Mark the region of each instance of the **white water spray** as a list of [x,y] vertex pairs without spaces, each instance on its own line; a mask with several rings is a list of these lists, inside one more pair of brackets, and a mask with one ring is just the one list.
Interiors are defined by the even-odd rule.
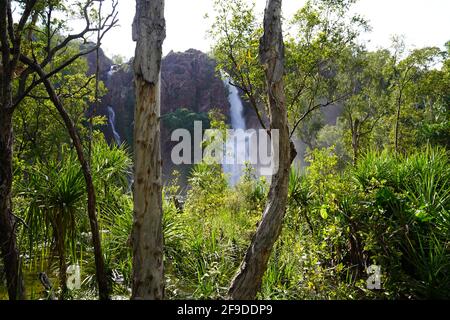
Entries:
[[[242,174],[244,163],[241,161],[247,159],[248,152],[246,145],[245,136],[239,135],[236,137],[229,137],[226,146],[225,164],[223,166],[224,173],[229,174],[229,183],[233,186],[237,184]],[[231,125],[233,130],[239,129],[246,130],[246,126],[245,119],[243,115],[243,105],[237,88],[230,84],[230,79],[225,78],[224,83],[229,92],[228,99],[230,106],[230,111]]]
[[245,120],[243,114],[243,105],[237,88],[229,83],[229,79],[225,79],[225,83],[229,91],[228,99],[231,107],[230,109],[231,121],[232,129],[241,129],[245,130],[246,128]]
[[109,83],[112,76],[117,70],[117,66],[115,65],[111,65],[110,69],[107,73],[107,80]]

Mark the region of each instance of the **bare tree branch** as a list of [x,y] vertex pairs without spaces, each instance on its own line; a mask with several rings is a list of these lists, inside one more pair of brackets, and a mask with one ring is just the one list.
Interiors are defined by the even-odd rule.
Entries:
[[324,104],[317,104],[312,107],[309,107],[307,111],[297,120],[290,134],[291,139],[296,130],[298,126],[309,114],[317,109],[326,107],[336,103],[342,100],[347,98],[350,94],[351,93],[346,93],[346,94],[327,102]]

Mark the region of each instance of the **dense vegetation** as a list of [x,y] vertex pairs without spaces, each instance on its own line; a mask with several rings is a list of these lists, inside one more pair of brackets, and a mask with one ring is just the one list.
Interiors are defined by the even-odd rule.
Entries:
[[[273,249],[258,298],[269,299],[450,299],[450,46],[409,50],[400,37],[393,39],[391,48],[369,51],[358,39],[359,34],[370,29],[367,21],[350,14],[352,0],[310,0],[295,16],[285,37],[286,59],[285,83],[291,139],[302,142],[308,147],[303,156],[307,166],[293,165],[289,176],[288,197],[282,232]],[[91,240],[92,230],[88,213],[88,196],[83,171],[73,139],[43,84],[28,76],[13,78],[13,88],[20,91],[21,85],[32,86],[18,104],[13,116],[14,138],[12,198],[15,232],[28,299],[64,298],[89,299],[98,295],[95,253]],[[249,164],[237,185],[231,186],[220,165],[200,163],[163,181],[165,291],[168,299],[186,298],[205,299],[224,298],[259,223],[266,201],[270,182],[264,177],[258,177]],[[96,213],[101,236],[102,254],[111,295],[119,300],[130,298],[132,282],[133,170],[132,155],[127,145],[108,145],[101,130],[106,126],[105,117],[92,117],[92,108],[107,90],[96,75],[87,75],[87,61],[81,56],[61,69],[51,65],[43,65],[53,84],[62,104],[74,125],[89,164],[96,195]],[[215,5],[218,15],[210,33],[214,43],[211,53],[218,63],[218,71],[229,75],[240,89],[244,100],[259,115],[262,127],[268,127],[267,98],[263,71],[258,60],[258,42],[262,32],[261,18],[255,15],[253,7],[240,0],[217,1]],[[28,27],[35,45],[24,44],[21,50],[38,60],[50,58],[56,66],[86,49],[80,38],[72,40],[61,50],[48,55],[63,37],[65,21],[48,17],[52,10],[68,14],[69,6],[63,1],[38,1],[42,6]],[[225,119],[215,111],[208,114],[180,109],[162,118],[168,129],[193,128],[193,120],[203,121],[205,128],[226,128]],[[367,288],[368,269],[372,264],[381,267],[381,288],[374,290]],[[79,288],[66,285],[79,266],[82,282]],[[0,271],[0,299],[7,298],[6,275]],[[328,110],[339,110],[336,123],[327,123],[325,115]],[[94,23],[102,14],[88,1]],[[42,287],[44,274],[50,277],[51,287]],[[19,62],[17,68],[28,68]]]

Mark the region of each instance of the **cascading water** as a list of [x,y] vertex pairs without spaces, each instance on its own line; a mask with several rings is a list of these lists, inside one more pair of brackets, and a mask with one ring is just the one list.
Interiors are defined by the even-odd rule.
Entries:
[[114,109],[110,106],[107,107],[108,113],[108,121],[113,133],[114,139],[117,145],[119,145],[121,144],[121,140],[120,136],[116,130],[115,125],[115,113]]
[[230,85],[230,80],[226,78],[225,83],[228,88],[229,92],[228,100],[230,104],[230,113],[232,129],[241,129],[245,130],[246,128],[245,120],[243,114],[243,106],[238,90],[235,86]]
[[[247,157],[247,150],[246,146],[245,135],[229,136],[226,144],[225,157],[225,162],[222,166],[225,174],[229,175],[229,183],[233,186],[237,184],[242,174],[244,162]],[[230,106],[231,127],[235,130],[241,129],[242,130],[246,130],[246,126],[245,119],[243,115],[243,105],[237,88],[230,84],[230,79],[226,79],[223,81],[229,92],[228,99]]]
[[115,67],[113,64],[110,68],[110,69],[107,73],[107,80],[109,83],[110,79],[115,72]]
[[[116,124],[115,117],[116,115],[114,110],[113,107],[109,106],[107,107],[108,113],[108,123],[110,127],[113,134],[114,139],[117,145],[121,145],[121,138],[116,129]],[[107,83],[110,84],[111,77],[112,77],[116,70],[115,69],[115,65],[112,65],[110,69],[107,73]]]

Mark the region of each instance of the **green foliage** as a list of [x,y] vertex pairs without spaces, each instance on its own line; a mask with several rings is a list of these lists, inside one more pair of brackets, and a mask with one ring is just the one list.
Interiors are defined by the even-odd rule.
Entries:
[[[94,259],[91,247],[90,229],[86,205],[86,190],[84,178],[75,151],[66,145],[61,148],[62,159],[58,160],[50,160],[31,164],[23,163],[16,170],[15,174],[24,178],[15,181],[16,195],[14,199],[16,211],[26,224],[22,230],[21,245],[27,253],[26,265],[35,272],[45,272],[51,275],[55,272],[53,257],[57,254],[55,246],[62,245],[66,254],[67,263],[84,265],[87,267],[82,269],[87,287],[95,287],[95,282],[92,276],[96,272],[92,268]],[[91,163],[96,195],[99,206],[100,225],[118,229],[122,224],[124,216],[132,213],[132,206],[131,197],[127,192],[129,175],[132,161],[124,147],[108,146],[102,136],[98,141],[94,141]],[[124,249],[123,245],[118,246],[116,242],[107,235],[111,230],[102,230],[105,234],[104,244],[113,246],[104,252],[108,257],[107,261],[115,264],[109,266],[111,272],[121,267],[120,260],[114,260],[123,257],[123,251],[118,253],[114,249]]]
[[[332,168],[336,165],[335,157],[330,149],[313,152],[310,158],[311,164],[302,175],[296,169],[291,172],[289,188],[289,201],[283,233],[275,247],[263,285],[261,297],[281,299],[346,299],[379,298],[387,299],[402,298],[413,299],[448,298],[450,253],[448,223],[449,195],[448,178],[450,166],[448,152],[442,149],[426,148],[408,156],[396,157],[386,152],[370,152],[363,156],[357,166],[339,174]],[[366,268],[372,264],[381,265],[382,289],[373,291],[366,288]]]
[[207,129],[210,127],[208,115],[205,113],[197,113],[185,108],[178,108],[173,112],[163,115],[162,117],[164,125],[171,131],[178,129],[182,129],[180,128],[186,129],[193,134],[194,126],[194,122],[198,121],[202,122],[203,129]]
[[225,199],[224,194],[227,188],[227,182],[225,174],[222,171],[220,164],[212,164],[210,165],[203,162],[194,166],[190,174],[189,183],[191,188],[188,192],[186,204],[187,210],[200,217],[214,214],[219,208],[223,207]]
[[72,252],[76,252],[75,244],[79,237],[81,232],[86,230],[86,218],[83,214],[83,201],[85,197],[85,188],[82,174],[75,156],[69,153],[68,157],[63,161],[51,161],[47,163],[38,163],[24,169],[28,179],[15,186],[18,191],[17,200],[23,214],[24,219],[28,225],[27,234],[29,253],[32,257],[34,252],[38,253],[42,243],[50,246],[54,240],[58,239],[57,232],[63,232],[61,241],[65,242],[67,247],[71,248]]
[[[173,240],[166,240],[166,262],[168,266],[167,279],[167,290],[170,298],[199,298],[203,299],[220,298],[225,298],[228,286],[242,258],[265,202],[267,190],[267,185],[263,179],[257,178],[249,167],[239,183],[234,188],[230,188],[220,166],[201,163],[196,165],[189,180],[189,185],[191,189],[187,192],[185,204],[182,210],[177,210],[172,196],[166,197],[165,215],[168,225],[176,226]],[[167,229],[164,234],[167,238]],[[170,192],[173,193],[173,185]]]
[[259,21],[257,22],[254,10],[254,3],[250,4],[240,0],[214,0],[214,7],[217,15],[213,24],[209,32],[209,36],[214,40],[214,46],[212,49],[212,53],[217,63],[217,69],[221,72],[225,73],[244,88],[252,85],[252,90],[251,95],[258,99],[263,99],[264,91],[264,72],[260,65],[258,56],[259,50],[259,40],[262,35],[262,28]]

